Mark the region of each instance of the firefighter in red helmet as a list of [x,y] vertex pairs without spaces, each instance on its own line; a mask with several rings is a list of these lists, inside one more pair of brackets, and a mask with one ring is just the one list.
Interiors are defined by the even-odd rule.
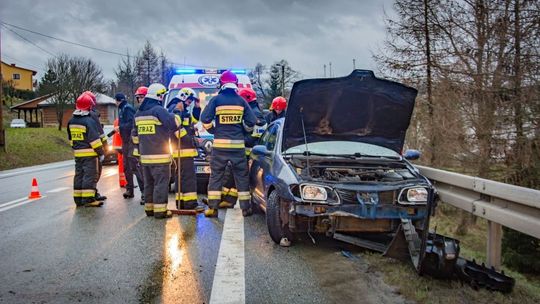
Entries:
[[74,203],[78,206],[99,207],[104,203],[96,199],[96,188],[98,169],[98,163],[103,160],[104,156],[103,145],[100,136],[98,125],[95,120],[91,117],[90,113],[93,101],[90,95],[82,93],[76,100],[76,110],[73,112],[73,116],[68,123],[67,130],[69,139],[71,143],[75,158],[75,174],[73,188]]
[[273,99],[273,100],[270,108],[271,112],[267,114],[266,119],[267,123],[269,124],[274,121],[281,118],[285,117],[285,111],[287,106],[287,102],[285,98],[281,96],[279,96]]
[[208,189],[208,200],[209,208],[205,212],[205,217],[218,217],[218,206],[221,200],[223,183],[227,164],[231,164],[233,176],[238,188],[238,197],[243,215],[248,217],[252,212],[250,202],[248,167],[245,155],[245,132],[251,133],[257,120],[250,107],[244,99],[237,94],[238,77],[230,71],[225,71],[220,78],[220,93],[211,99],[201,114],[201,121],[205,129],[214,134],[214,139],[210,163],[211,171]]

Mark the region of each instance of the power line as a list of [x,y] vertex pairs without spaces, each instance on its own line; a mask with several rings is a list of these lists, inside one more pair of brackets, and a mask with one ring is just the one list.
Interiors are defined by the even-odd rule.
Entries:
[[[91,49],[97,51],[130,58],[131,57],[137,57],[131,55],[118,52],[95,47],[67,40],[49,35],[15,25],[2,21],[0,23],[7,29],[15,33],[21,37],[19,34],[7,27],[8,26],[37,35],[45,37],[51,39],[74,45],[85,48]],[[171,62],[171,64],[181,66],[185,66],[199,68],[218,68],[214,66],[207,66],[197,65],[186,63],[181,63]],[[33,43],[35,46],[38,46]],[[26,40],[28,39],[22,38]]]
[[56,54],[54,54],[51,52],[41,47],[35,43],[26,38],[15,31],[11,29],[4,24],[2,22],[2,24],[4,27],[5,28],[19,37],[28,43],[32,44],[33,45],[41,50],[46,53],[54,57],[56,57]]
[[40,69],[38,70],[44,71],[44,69],[43,68],[33,64],[23,61],[20,60],[8,55],[4,54],[2,54],[2,56],[10,59],[16,62],[29,66],[36,68],[34,69]]

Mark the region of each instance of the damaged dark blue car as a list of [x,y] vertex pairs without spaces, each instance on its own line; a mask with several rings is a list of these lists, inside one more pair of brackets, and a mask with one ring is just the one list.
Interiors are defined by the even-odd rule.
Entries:
[[380,252],[389,257],[411,261],[418,273],[442,279],[458,279],[473,286],[510,293],[515,283],[512,278],[459,256],[460,250],[459,241],[429,230],[429,221],[435,207],[436,192],[432,184],[408,161],[419,157],[419,152],[414,150],[402,152],[407,129],[413,112],[417,90],[399,83],[374,77],[373,71],[355,70],[348,77],[304,80],[294,83],[285,118],[272,123],[251,152],[250,183],[253,203],[265,212],[269,234],[273,241],[283,246],[289,246],[297,232],[321,233],[339,240]]

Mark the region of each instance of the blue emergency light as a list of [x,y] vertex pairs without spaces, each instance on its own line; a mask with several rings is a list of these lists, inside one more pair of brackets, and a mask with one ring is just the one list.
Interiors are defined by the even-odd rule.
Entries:
[[175,72],[177,74],[193,74],[197,73],[197,70],[195,69],[176,69]]

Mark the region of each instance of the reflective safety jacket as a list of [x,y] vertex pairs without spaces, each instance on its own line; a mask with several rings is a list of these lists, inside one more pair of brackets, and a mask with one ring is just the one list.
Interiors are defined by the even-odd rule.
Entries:
[[90,112],[86,111],[76,110],[73,113],[73,117],[69,120],[67,128],[68,138],[69,139],[76,158],[85,157],[96,157],[104,154],[102,141],[100,137],[99,129],[95,119],[91,117]]
[[133,132],[134,140],[138,142],[138,151],[140,154],[140,161],[142,165],[163,164],[170,164],[171,160],[171,154],[169,144],[169,139],[171,135],[176,129],[176,124],[173,114],[167,112],[161,105],[160,101],[150,98],[145,98],[139,109],[135,115],[135,127]]
[[256,122],[256,118],[247,102],[237,94],[235,90],[231,88],[221,89],[219,94],[211,99],[201,114],[201,121],[205,129],[214,134],[213,149],[233,150],[245,148],[245,133],[251,133]]
[[251,151],[251,148],[257,144],[259,139],[262,135],[266,129],[267,125],[266,120],[257,102],[248,102],[249,105],[257,119],[257,121],[252,132],[250,134],[246,134],[245,140],[246,148],[246,155],[249,155]]
[[[174,107],[173,112],[175,116],[175,120],[177,129],[171,137],[172,154],[174,158],[183,157],[198,157],[198,152],[195,146],[194,141],[195,132],[194,128],[194,124],[197,123],[200,116],[200,108],[195,108],[192,114],[186,108],[183,112],[175,108]],[[180,136],[181,151],[178,151],[178,139]],[[196,109],[199,111],[195,111]]]

